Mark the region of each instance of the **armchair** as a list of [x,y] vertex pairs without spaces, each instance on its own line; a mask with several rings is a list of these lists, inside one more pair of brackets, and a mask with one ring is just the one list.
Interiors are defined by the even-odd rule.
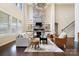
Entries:
[[55,34],[49,34],[48,37],[52,42],[55,42],[55,37],[59,37]]
[[54,35],[55,42],[57,45],[62,46],[65,48],[66,48],[67,36],[65,33],[61,33],[59,37],[55,36]]

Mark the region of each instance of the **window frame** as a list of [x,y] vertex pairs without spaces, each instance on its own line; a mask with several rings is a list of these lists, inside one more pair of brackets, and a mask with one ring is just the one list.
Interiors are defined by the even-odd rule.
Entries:
[[[9,14],[5,12],[0,10],[0,12],[2,12],[6,14],[7,15],[8,15],[8,23],[7,32],[1,33],[0,34],[0,39],[1,39],[5,37],[15,35],[20,31],[23,29],[19,30],[18,27],[20,26],[21,29],[22,27],[22,22],[21,20],[16,17],[15,17],[11,15],[9,15]],[[16,32],[12,32],[12,17],[16,18]],[[17,23],[21,24],[21,25],[17,25],[19,24]]]
[[[11,22],[9,20],[10,15],[8,15],[8,14],[2,11],[0,11],[1,12],[8,16],[7,21],[6,23],[7,23],[7,30],[6,30],[7,31],[2,33],[0,32],[0,34],[4,34],[9,32],[9,29],[10,27],[9,27],[9,23]],[[6,17],[5,17],[6,18]],[[5,22],[4,22],[5,23]],[[5,25],[6,25],[6,24]]]
[[22,11],[23,9],[23,4],[21,3],[15,3],[15,4],[18,8],[18,9]]

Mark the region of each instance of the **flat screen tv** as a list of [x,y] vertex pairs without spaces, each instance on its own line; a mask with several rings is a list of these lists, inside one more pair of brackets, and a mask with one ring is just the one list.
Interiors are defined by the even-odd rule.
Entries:
[[42,26],[42,23],[40,22],[36,22],[36,26]]

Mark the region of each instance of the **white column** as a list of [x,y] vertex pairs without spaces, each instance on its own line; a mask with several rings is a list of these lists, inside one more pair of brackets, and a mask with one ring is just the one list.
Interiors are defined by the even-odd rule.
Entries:
[[50,16],[51,21],[50,19],[51,26],[50,24],[51,33],[55,33],[55,4],[52,4],[51,7],[50,12],[51,10],[50,14],[51,18]]
[[78,42],[79,42],[78,36],[79,28],[79,4],[75,4],[75,41]]

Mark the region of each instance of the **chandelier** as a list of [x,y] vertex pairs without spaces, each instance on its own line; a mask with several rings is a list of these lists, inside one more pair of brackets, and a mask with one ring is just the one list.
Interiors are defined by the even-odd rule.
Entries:
[[37,9],[45,9],[47,5],[47,3],[36,3],[35,5]]

